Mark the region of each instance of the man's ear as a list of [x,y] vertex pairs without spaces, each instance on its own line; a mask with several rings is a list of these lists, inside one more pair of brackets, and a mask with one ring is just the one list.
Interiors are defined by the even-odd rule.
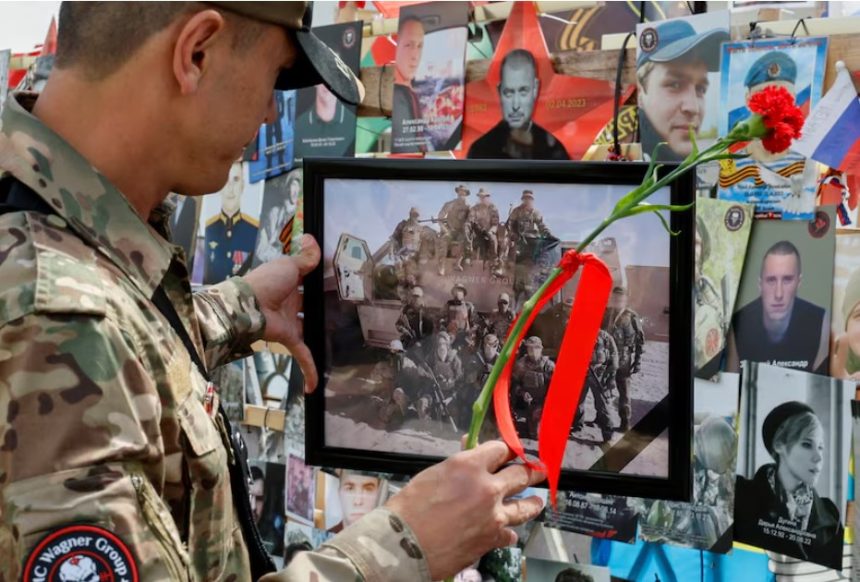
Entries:
[[196,13],[183,25],[179,32],[174,49],[173,58],[173,71],[182,95],[193,94],[198,88],[201,80],[209,68],[212,57],[212,50],[215,45],[226,38],[226,23],[224,17],[217,10],[205,10]]

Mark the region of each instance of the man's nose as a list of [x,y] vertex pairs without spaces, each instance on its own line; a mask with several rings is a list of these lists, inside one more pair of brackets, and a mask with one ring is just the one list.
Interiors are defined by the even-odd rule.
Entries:
[[275,98],[276,100],[276,93],[273,91],[269,102],[266,116],[263,123],[271,124],[277,121],[277,108]]
[[681,110],[685,113],[692,115],[698,115],[701,111],[700,104],[695,86],[691,85],[683,93],[681,97]]
[[783,282],[777,282],[775,288],[775,298],[780,300],[783,296],[784,292],[784,287],[782,283]]

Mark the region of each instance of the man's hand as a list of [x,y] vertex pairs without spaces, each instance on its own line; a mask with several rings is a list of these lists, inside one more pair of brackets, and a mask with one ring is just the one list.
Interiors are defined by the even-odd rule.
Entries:
[[417,475],[396,495],[385,506],[405,521],[415,534],[427,560],[432,579],[437,580],[452,576],[474,562],[490,550],[515,544],[518,537],[511,527],[519,525],[536,517],[544,507],[541,499],[535,496],[514,500],[507,500],[526,488],[544,480],[545,476],[517,463],[499,470],[514,457],[503,441],[490,441],[470,450],[461,452]]
[[298,288],[302,278],[314,269],[320,261],[320,249],[313,236],[305,234],[302,239],[302,250],[297,256],[283,256],[262,265],[247,274],[244,279],[253,289],[266,321],[263,339],[284,345],[298,362],[304,375],[306,392],[312,392],[317,385],[318,375],[310,350],[303,342],[302,321],[300,316],[302,301]]

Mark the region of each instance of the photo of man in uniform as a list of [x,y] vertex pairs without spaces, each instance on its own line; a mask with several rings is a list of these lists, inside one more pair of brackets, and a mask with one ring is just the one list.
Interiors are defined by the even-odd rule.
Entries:
[[708,74],[718,72],[720,67],[720,44],[731,39],[727,29],[717,28],[699,34],[687,19],[665,21],[653,28],[649,26],[640,33],[640,48],[637,59],[637,92],[641,141],[644,154],[650,157],[658,143],[665,143],[657,155],[660,161],[681,161],[691,153],[693,145],[690,134],[698,135],[706,112],[706,97],[710,84]]
[[215,284],[234,276],[244,275],[250,269],[253,259],[259,224],[258,220],[242,212],[241,206],[244,183],[242,164],[238,163],[232,166],[227,184],[221,192],[221,212],[207,219],[204,234],[204,253],[205,258],[203,280],[203,284]]
[[727,367],[729,371],[739,371],[739,361],[749,360],[816,373],[825,373],[829,347],[829,329],[826,325],[825,310],[799,297],[798,292],[803,280],[801,254],[791,241],[783,240],[772,245],[766,252],[762,261],[758,285],[760,296],[736,312],[732,320],[732,329],[729,339],[729,358]]
[[338,498],[341,505],[342,521],[332,527],[330,531],[336,533],[356,522],[379,505],[381,501],[385,482],[378,476],[368,475],[357,471],[343,470],[339,472]]
[[534,55],[526,49],[514,49],[507,54],[502,63],[498,92],[503,118],[496,126],[475,141],[468,150],[467,159],[535,159],[568,160],[569,156],[563,144],[549,132],[535,123],[532,119],[540,90],[540,84]]

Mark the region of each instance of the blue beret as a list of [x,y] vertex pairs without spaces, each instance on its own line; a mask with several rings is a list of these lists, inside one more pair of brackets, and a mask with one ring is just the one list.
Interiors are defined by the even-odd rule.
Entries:
[[759,58],[750,68],[746,76],[744,83],[747,88],[763,83],[779,81],[784,81],[795,84],[797,75],[797,67],[795,62],[791,57],[780,51],[771,51]]

